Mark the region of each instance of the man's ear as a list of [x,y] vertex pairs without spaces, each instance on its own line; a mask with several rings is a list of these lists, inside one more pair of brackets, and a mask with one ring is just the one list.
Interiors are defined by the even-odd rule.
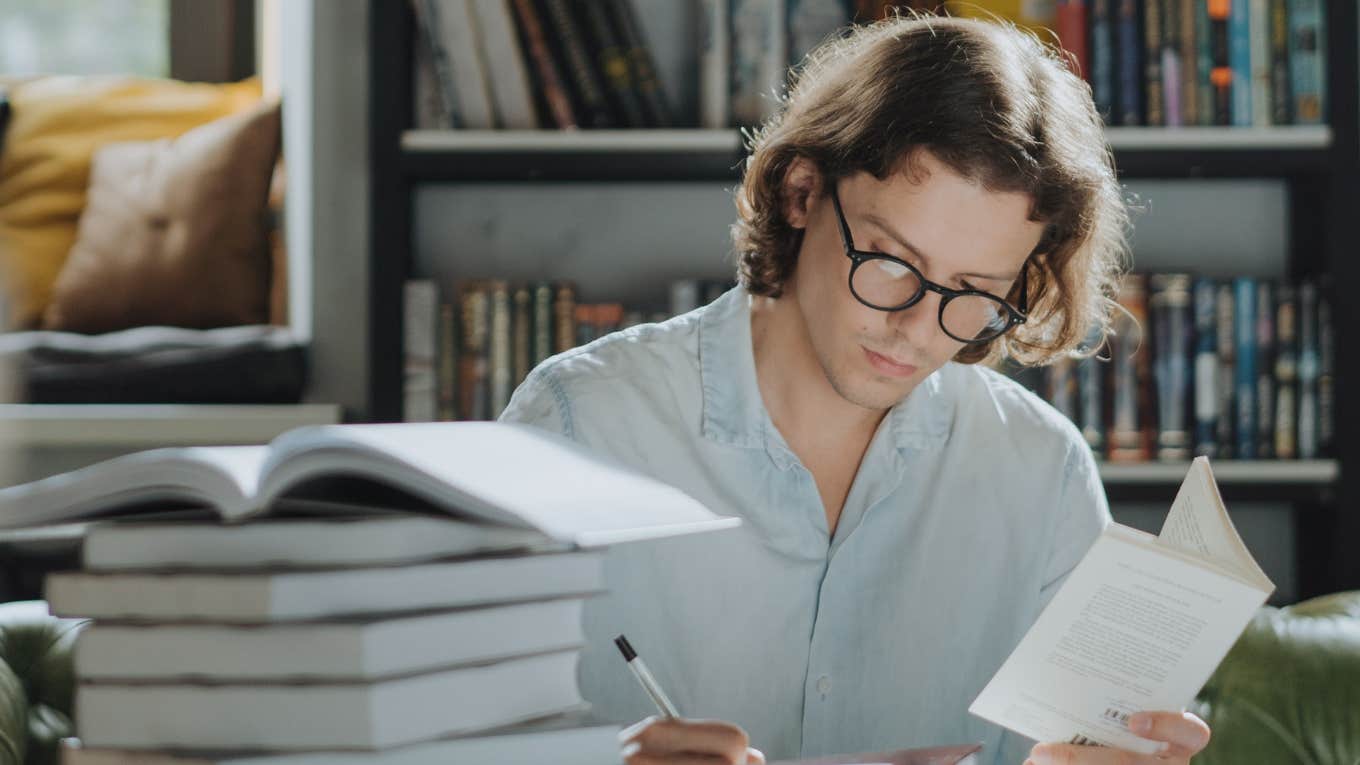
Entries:
[[798,229],[806,228],[811,204],[820,194],[821,176],[813,161],[803,157],[795,157],[790,164],[783,181],[782,196],[783,212],[787,223],[792,227]]

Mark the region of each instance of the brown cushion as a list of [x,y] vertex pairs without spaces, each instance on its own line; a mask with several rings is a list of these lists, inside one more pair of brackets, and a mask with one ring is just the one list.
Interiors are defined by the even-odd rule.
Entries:
[[80,218],[76,242],[56,282],[52,302],[44,313],[45,329],[91,333],[108,332],[146,324],[204,328],[267,322],[271,266],[266,241],[266,201],[281,136],[278,101],[269,101],[249,110],[197,127],[172,140],[116,143],[103,147],[94,155],[86,206]]

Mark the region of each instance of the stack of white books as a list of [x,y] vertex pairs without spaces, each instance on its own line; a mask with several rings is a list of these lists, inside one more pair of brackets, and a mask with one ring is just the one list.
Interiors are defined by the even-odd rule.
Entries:
[[686,494],[586,452],[560,437],[526,427],[487,422],[309,427],[290,432],[264,447],[189,448],[145,452],[0,492],[0,518],[11,527],[104,519],[90,524],[84,540],[82,570],[49,575],[46,595],[53,614],[93,619],[76,641],[76,718],[79,739],[62,751],[66,763],[236,763],[256,765],[461,762],[590,764],[618,762],[618,725],[592,722],[575,683],[583,601],[604,588],[601,546],[640,539],[730,527],[737,521],[716,517]]

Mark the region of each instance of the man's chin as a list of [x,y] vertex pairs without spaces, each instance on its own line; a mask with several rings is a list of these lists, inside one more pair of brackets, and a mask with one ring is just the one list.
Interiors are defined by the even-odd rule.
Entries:
[[891,408],[907,397],[919,381],[914,377],[907,379],[866,376],[853,381],[831,379],[832,386],[840,396],[848,402],[866,409],[881,411]]

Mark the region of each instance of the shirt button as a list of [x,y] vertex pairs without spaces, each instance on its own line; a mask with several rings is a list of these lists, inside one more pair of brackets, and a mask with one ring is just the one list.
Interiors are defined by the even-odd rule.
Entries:
[[831,678],[827,675],[823,675],[818,679],[816,687],[820,694],[825,696],[830,692],[832,685]]

